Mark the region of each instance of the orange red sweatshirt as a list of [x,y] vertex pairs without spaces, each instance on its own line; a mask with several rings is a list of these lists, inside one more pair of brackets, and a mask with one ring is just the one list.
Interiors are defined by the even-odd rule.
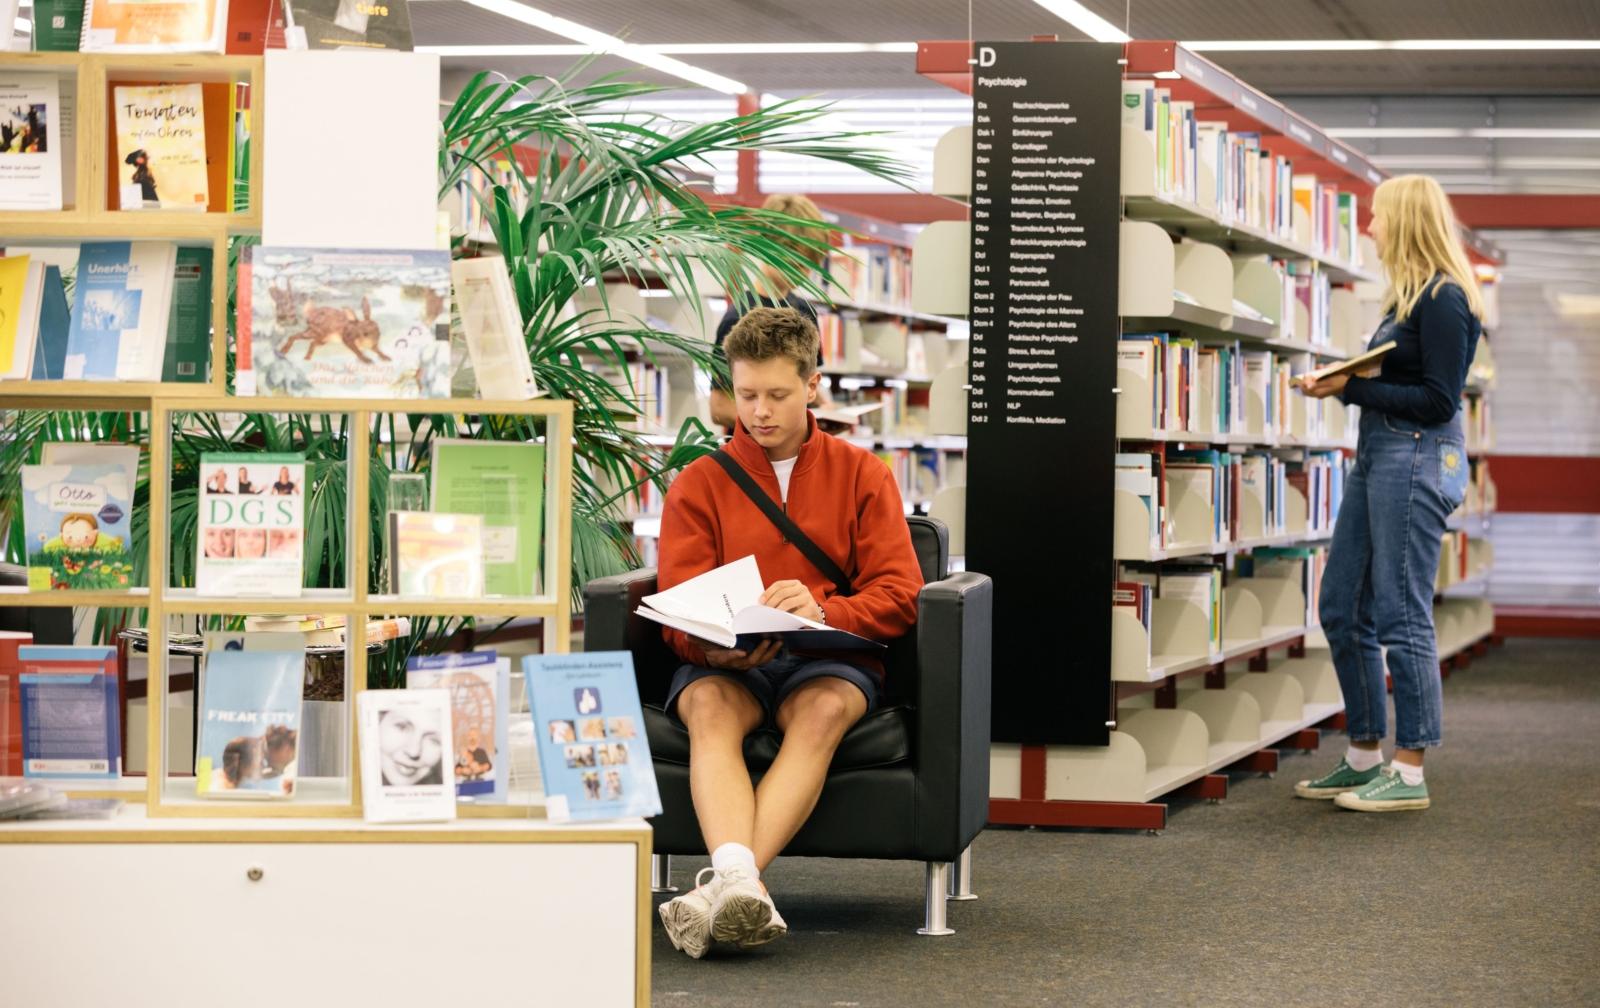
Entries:
[[[856,594],[837,596],[834,584],[791,544],[713,459],[703,457],[684,469],[671,486],[664,507],[659,547],[658,582],[661,591],[719,566],[754,554],[765,585],[788,578],[803,582],[823,607],[828,625],[885,643],[904,634],[914,625],[922,579],[905,520],[900,493],[890,469],[874,454],[819,431],[808,413],[808,433],[789,481],[786,513],[849,576]],[[739,424],[727,449],[774,501],[782,501],[778,479],[764,451]],[[685,662],[704,665],[704,651],[685,633],[663,627],[666,641]],[[881,670],[881,663],[867,656],[851,656],[851,661]]]

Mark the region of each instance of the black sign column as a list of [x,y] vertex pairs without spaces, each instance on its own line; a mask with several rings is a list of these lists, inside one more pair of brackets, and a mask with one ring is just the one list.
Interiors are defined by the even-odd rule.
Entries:
[[994,579],[993,739],[998,742],[1104,745],[1108,740],[1114,479],[1120,148],[1120,44],[1082,43],[980,43],[974,46],[974,116],[967,563]]

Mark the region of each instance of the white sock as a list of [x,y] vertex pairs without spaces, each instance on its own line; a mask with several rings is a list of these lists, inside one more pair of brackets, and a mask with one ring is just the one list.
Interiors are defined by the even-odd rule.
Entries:
[[736,865],[742,867],[751,879],[760,878],[753,852],[749,847],[735,843],[724,843],[711,853],[713,867],[719,874]]
[[1381,764],[1383,760],[1381,748],[1375,749],[1366,749],[1349,746],[1344,759],[1355,772],[1364,772]]
[[1422,784],[1424,780],[1424,768],[1420,765],[1413,765],[1395,760],[1390,764],[1400,775],[1404,783],[1408,786],[1417,786]]

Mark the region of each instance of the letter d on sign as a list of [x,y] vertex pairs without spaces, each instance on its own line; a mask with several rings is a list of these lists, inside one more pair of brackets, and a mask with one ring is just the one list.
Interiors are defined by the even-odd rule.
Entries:
[[996,51],[989,47],[980,47],[979,52],[978,65],[981,67],[990,67],[996,64]]

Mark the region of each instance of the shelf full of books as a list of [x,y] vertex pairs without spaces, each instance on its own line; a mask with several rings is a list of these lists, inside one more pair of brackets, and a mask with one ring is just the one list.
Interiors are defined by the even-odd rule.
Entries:
[[[1091,118],[1053,118],[1066,100],[1077,113],[1082,96],[1039,84],[1028,46],[996,45],[1015,66],[973,85],[976,123],[953,132],[936,154],[934,192],[969,201],[973,221],[933,224],[919,238],[915,283],[951,315],[1001,314],[978,303],[979,291],[1006,285],[1011,330],[988,342],[988,382],[1026,390],[1044,365],[1021,362],[1051,355],[1014,333],[1082,328],[1052,320],[1085,312],[1056,306],[1089,300],[1076,288],[1051,278],[1054,248],[1116,241],[1115,431],[1112,589],[1109,745],[995,744],[992,765],[994,816],[1000,820],[1074,825],[1075,802],[1146,803],[1330,718],[1343,708],[1330,659],[1305,645],[1317,638],[1318,587],[1356,442],[1357,414],[1334,399],[1310,400],[1292,389],[1296,375],[1361,354],[1378,316],[1377,258],[1361,232],[1361,200],[1379,180],[1258,129],[1233,108],[1165,94],[1166,80],[1130,77],[1122,82],[1118,114],[1091,119],[1106,136],[1077,133]],[[1124,215],[1112,234],[1098,235],[1083,213],[1093,174],[1118,158]],[[961,410],[986,423],[1017,423],[1027,401],[1008,403],[998,418],[962,389]],[[1441,578],[1456,576],[1487,555],[1460,537]],[[1023,792],[1043,762],[1043,794]],[[1471,505],[1480,509],[1487,485],[1480,479]],[[1083,71],[1061,69],[1062,79],[1078,83]]]

